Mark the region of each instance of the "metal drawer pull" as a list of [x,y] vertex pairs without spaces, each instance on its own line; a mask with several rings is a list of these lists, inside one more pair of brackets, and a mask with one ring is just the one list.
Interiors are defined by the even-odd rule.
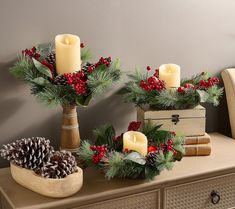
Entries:
[[220,201],[220,196],[218,192],[213,190],[211,193],[211,202],[214,204],[218,204]]
[[178,114],[174,114],[173,116],[172,114],[172,123],[173,121],[175,125],[180,121],[179,116]]

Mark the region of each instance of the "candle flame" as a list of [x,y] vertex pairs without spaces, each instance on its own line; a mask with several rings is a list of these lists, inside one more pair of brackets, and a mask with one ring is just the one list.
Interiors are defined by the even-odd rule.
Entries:
[[136,136],[134,134],[133,138],[133,142],[136,143],[137,139],[136,141]]
[[68,46],[70,43],[70,42],[68,38],[65,38],[65,42]]

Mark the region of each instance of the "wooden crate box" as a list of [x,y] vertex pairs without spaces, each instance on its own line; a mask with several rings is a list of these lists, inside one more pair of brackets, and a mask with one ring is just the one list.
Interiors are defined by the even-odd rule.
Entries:
[[149,120],[155,124],[162,124],[161,129],[170,131],[179,132],[183,133],[186,136],[200,136],[205,134],[206,118],[206,112],[205,108],[200,105],[192,109],[178,110],[152,110],[146,107],[137,107],[137,120],[142,122],[142,124],[143,124],[149,121]]

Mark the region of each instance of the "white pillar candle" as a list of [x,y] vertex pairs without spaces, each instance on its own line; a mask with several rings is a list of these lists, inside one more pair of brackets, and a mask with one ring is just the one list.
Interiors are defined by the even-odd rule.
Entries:
[[148,155],[147,154],[148,141],[146,136],[143,133],[135,131],[129,131],[125,133],[124,132],[123,139],[123,150],[127,149],[130,150],[135,151],[139,153],[144,156]]
[[80,44],[80,39],[78,36],[70,34],[60,34],[62,35],[57,35],[55,38],[55,43],[56,63],[56,70],[58,74],[71,73],[81,70],[81,63]]
[[166,83],[166,87],[167,89],[172,88],[176,88],[180,86],[180,66],[179,66],[175,64],[164,64],[159,67],[159,79],[164,81]]

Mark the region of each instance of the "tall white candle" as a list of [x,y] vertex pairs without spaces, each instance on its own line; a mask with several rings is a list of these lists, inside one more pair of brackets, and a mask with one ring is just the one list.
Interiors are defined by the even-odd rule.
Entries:
[[167,90],[168,89],[171,88],[179,87],[180,85],[180,66],[179,66],[175,64],[164,64],[159,67],[159,79],[165,81]]
[[129,131],[125,133],[124,132],[123,139],[123,150],[127,149],[130,150],[135,151],[139,153],[144,156],[148,155],[147,154],[147,150],[148,142],[147,138],[143,133],[135,131]]
[[70,34],[60,34],[62,35],[57,35],[55,38],[55,42],[56,62],[56,69],[58,74],[71,73],[81,70],[81,63],[80,44],[80,39],[78,36]]

